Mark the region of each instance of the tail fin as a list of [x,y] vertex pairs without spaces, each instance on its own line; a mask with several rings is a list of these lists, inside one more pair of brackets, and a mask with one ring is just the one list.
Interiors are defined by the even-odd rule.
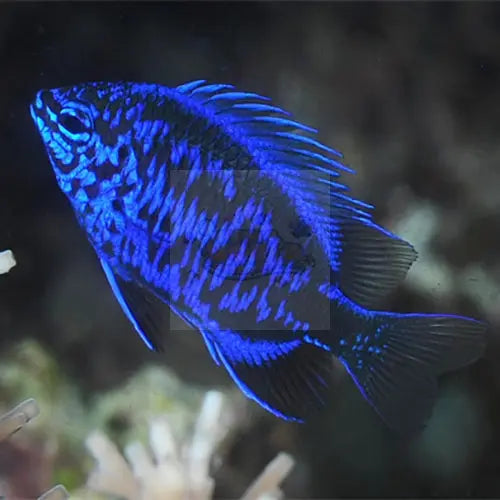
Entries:
[[400,314],[372,312],[367,316],[362,331],[368,334],[355,334],[347,339],[339,357],[365,397],[388,425],[395,430],[405,434],[417,431],[423,427],[430,416],[437,393],[437,376],[445,372],[454,370],[474,362],[482,355],[486,344],[486,324],[466,317],[446,315]]

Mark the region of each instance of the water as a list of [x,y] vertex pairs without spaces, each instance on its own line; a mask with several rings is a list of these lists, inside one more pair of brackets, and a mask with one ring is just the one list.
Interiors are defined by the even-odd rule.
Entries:
[[[278,451],[290,452],[297,461],[282,487],[288,497],[460,496],[499,497],[500,485],[496,472],[499,465],[500,342],[494,337],[500,323],[500,206],[497,131],[497,110],[500,103],[500,7],[494,3],[409,4],[252,4],[48,4],[3,4],[0,8],[0,161],[0,250],[12,249],[18,265],[0,278],[0,407],[6,411],[25,398],[35,397],[41,414],[14,438],[0,445],[0,474],[15,496],[35,497],[59,481],[74,493],[86,483],[86,436],[97,427],[122,447],[134,437],[148,443],[147,415],[168,414],[175,432],[183,434],[195,419],[205,390],[219,388],[227,395],[227,426],[238,431],[228,436],[213,469],[216,497],[237,498]],[[475,316],[491,322],[492,341],[485,360],[442,379],[439,401],[427,432],[411,442],[398,441],[384,428],[339,367],[338,380],[325,413],[304,427],[285,423],[244,402],[223,370],[213,365],[198,334],[171,335],[165,355],[150,354],[120,311],[83,232],[77,228],[71,209],[58,188],[28,110],[35,90],[90,80],[145,80],[173,86],[200,77],[272,96],[277,105],[292,110],[297,118],[319,129],[322,141],[344,152],[345,162],[359,172],[351,184],[356,196],[377,206],[376,221],[411,241],[421,255],[406,280],[384,305],[384,310],[446,312]],[[58,443],[52,455],[40,443]]]

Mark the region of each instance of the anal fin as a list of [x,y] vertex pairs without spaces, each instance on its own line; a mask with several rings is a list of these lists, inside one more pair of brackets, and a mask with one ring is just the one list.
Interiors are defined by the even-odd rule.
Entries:
[[245,395],[275,415],[288,420],[302,422],[314,411],[324,407],[334,366],[332,356],[329,352],[307,343],[300,339],[278,341],[274,340],[253,339],[231,332],[220,332],[215,335],[216,339],[211,342],[217,356],[235,382]]

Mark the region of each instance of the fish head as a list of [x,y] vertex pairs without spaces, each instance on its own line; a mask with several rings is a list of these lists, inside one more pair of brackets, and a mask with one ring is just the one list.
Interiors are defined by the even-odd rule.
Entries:
[[103,118],[109,113],[109,104],[114,102],[122,91],[123,87],[117,84],[101,83],[97,82],[39,91],[30,106],[31,115],[41,136],[58,182],[59,186],[71,201],[75,209],[83,208],[92,203],[101,204],[105,201],[111,202],[116,196],[116,189],[123,183],[123,157],[120,140],[124,143],[123,137],[111,132],[109,121]]

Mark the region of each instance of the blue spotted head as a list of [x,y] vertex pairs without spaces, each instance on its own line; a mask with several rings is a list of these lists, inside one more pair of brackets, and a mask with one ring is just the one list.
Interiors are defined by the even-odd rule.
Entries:
[[122,98],[129,90],[126,84],[114,84],[97,82],[68,87],[39,91],[31,105],[31,115],[40,133],[60,187],[70,200],[76,210],[81,209],[93,201],[100,202],[116,198],[116,189],[122,185],[123,177],[131,158],[129,133],[117,133],[116,126],[113,130],[111,117],[111,107],[116,120],[116,111],[121,108]]

